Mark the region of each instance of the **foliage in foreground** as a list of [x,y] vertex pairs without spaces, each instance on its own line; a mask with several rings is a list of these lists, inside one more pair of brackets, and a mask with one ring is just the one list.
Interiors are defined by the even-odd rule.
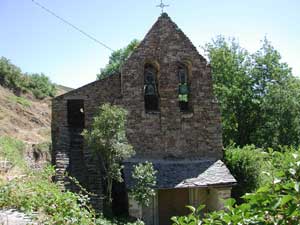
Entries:
[[125,133],[125,124],[127,112],[123,108],[116,106],[108,104],[104,104],[99,107],[98,111],[93,119],[93,122],[89,130],[84,130],[83,134],[85,139],[96,155],[100,160],[102,164],[102,168],[105,175],[106,193],[106,198],[107,210],[111,210],[112,200],[112,189],[113,181],[121,182],[123,181],[121,173],[122,166],[120,165],[121,161],[130,157],[135,153],[131,145],[128,144]]
[[116,219],[110,220],[105,218],[101,215],[97,216],[93,209],[88,204],[89,197],[83,193],[78,194],[67,191],[62,191],[58,185],[52,182],[52,177],[54,174],[54,169],[51,167],[46,167],[43,172],[39,171],[30,173],[23,177],[17,178],[6,184],[0,185],[0,208],[14,208],[33,216],[34,219],[38,220],[40,224],[64,224],[101,225],[140,225],[141,223],[137,222],[133,223],[129,223],[125,220],[119,221]]
[[26,74],[22,73],[21,69],[14,65],[9,60],[4,57],[0,57],[0,85],[4,86],[11,89],[16,93],[19,94],[22,92],[31,92],[36,98],[41,99],[48,97],[53,97],[56,92],[56,86],[52,83],[48,77],[43,74]]
[[88,197],[84,195],[78,195],[68,191],[62,192],[58,186],[50,180],[54,174],[54,169],[50,167],[41,172],[37,172],[31,173],[21,178],[17,178],[5,185],[0,187],[0,208],[15,208],[30,214],[31,213],[37,212],[40,217],[38,218],[42,224],[95,224],[95,214],[92,209],[90,209],[87,203]]
[[277,158],[275,161],[288,157],[288,163],[285,162],[281,168],[275,168],[276,164],[274,162],[274,170],[268,171],[271,182],[261,187],[254,193],[247,194],[243,196],[245,202],[239,205],[235,203],[234,199],[227,200],[225,206],[226,209],[206,214],[202,218],[201,213],[202,206],[197,210],[192,207],[189,208],[193,211],[189,215],[180,217],[173,217],[172,220],[174,225],[199,225],[197,224],[209,225],[213,224],[220,225],[233,224],[231,225],[246,224],[251,224],[271,225],[275,224],[290,225],[298,225],[300,220],[300,181],[300,156],[299,151],[291,151],[287,153],[270,153],[271,156]]

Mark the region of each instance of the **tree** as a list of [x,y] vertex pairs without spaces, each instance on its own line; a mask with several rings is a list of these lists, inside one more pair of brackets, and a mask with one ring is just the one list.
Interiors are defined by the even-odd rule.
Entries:
[[100,74],[97,74],[97,79],[102,79],[106,77],[110,76],[116,73],[120,72],[121,65],[123,64],[133,51],[139,44],[140,42],[137,40],[135,39],[132,41],[124,48],[114,51],[109,58],[109,63],[104,67],[106,68],[101,69]]
[[282,63],[280,53],[271,45],[269,41],[265,39],[261,48],[253,56],[253,67],[251,72],[254,82],[254,94],[256,99],[259,99],[259,120],[256,131],[250,139],[258,145],[264,147],[271,147],[278,150],[281,145],[300,145],[299,134],[300,129],[299,116],[300,118],[299,101],[300,81],[292,75],[292,71],[286,63]]
[[126,111],[120,107],[112,105],[107,103],[100,106],[94,118],[90,130],[84,130],[83,135],[88,144],[91,148],[96,154],[99,158],[102,163],[102,167],[104,172],[106,191],[106,202],[107,210],[111,212],[112,198],[112,189],[113,181],[122,182],[121,170],[122,168],[120,162],[125,159],[131,157],[134,153],[132,146],[128,144],[125,133]]
[[222,114],[223,140],[225,146],[233,142],[243,146],[244,145],[250,143],[250,134],[255,128],[256,109],[258,106],[256,101],[253,101],[253,83],[248,72],[251,65],[251,59],[250,54],[237,43],[235,39],[230,39],[227,41],[223,36],[219,36],[214,40],[205,46],[205,49],[211,65],[213,81],[214,92],[220,104]]
[[135,181],[135,185],[131,192],[132,195],[134,199],[135,200],[142,206],[149,206],[151,201],[151,198],[155,196],[155,192],[154,188],[156,184],[156,178],[155,174],[157,173],[156,169],[155,171],[151,162],[146,161],[145,163],[138,163],[140,164],[134,166],[132,174],[132,176]]
[[281,62],[281,58],[280,54],[265,37],[262,43],[262,47],[255,53],[251,54],[240,46],[236,40],[232,39],[226,40],[224,37],[220,36],[205,46],[205,50],[211,64],[214,89],[214,92],[221,106],[223,134],[223,141],[225,146],[233,142],[240,146],[244,146],[248,144],[254,144],[259,147],[272,147],[279,150],[280,145],[300,145],[299,135],[300,125],[299,120],[300,114],[298,101],[296,100],[299,92],[299,80],[292,75],[291,70],[286,63]]
[[299,146],[300,142],[300,101],[299,103],[300,95],[300,80],[294,77],[290,77],[282,81],[280,81],[267,87],[268,91],[263,100],[261,104],[261,120],[264,122],[259,125],[255,134],[255,138],[257,145],[264,147],[271,147],[277,150],[281,148],[280,146]]

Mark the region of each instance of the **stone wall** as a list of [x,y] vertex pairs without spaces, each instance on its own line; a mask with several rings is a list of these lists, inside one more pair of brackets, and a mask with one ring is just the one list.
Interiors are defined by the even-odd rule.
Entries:
[[[81,154],[78,154],[81,158],[74,159],[72,152],[74,155],[74,149],[70,146],[74,146],[71,136],[74,135],[74,128],[69,127],[67,117],[67,104],[68,100],[80,99],[84,101],[85,127],[88,128],[92,121],[94,115],[97,109],[101,104],[109,102],[116,104],[120,98],[120,75],[115,75],[100,81],[97,81],[58,97],[53,100],[52,105],[52,124],[53,162],[56,166],[56,180],[68,188],[73,187],[72,182],[63,175],[67,172],[72,174],[69,175],[73,176],[80,181],[81,185],[88,189],[91,192],[97,194],[97,196],[92,196],[92,202],[95,208],[101,209],[102,205],[102,179],[100,164],[95,158],[90,150],[81,143],[76,143],[84,147],[81,147]],[[80,148],[75,150],[80,152]],[[81,133],[80,131],[77,136]]]
[[[209,193],[208,188],[191,188],[190,190],[189,188],[190,200],[190,204],[196,208],[197,208],[201,205],[207,205],[207,201],[209,196]],[[204,207],[203,212],[207,212],[207,208],[205,208]]]
[[224,200],[225,200],[231,197],[231,187],[219,187],[214,188],[209,188],[209,192],[208,197],[206,201],[207,210],[209,211],[213,211],[220,210],[224,208]]

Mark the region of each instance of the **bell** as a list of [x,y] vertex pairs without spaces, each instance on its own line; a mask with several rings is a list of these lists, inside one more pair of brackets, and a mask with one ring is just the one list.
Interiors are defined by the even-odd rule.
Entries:
[[188,88],[187,84],[180,84],[179,87],[179,94],[183,95],[187,95],[188,93]]
[[184,94],[186,95],[179,95],[178,98],[180,102],[188,102],[188,95]]
[[153,84],[147,84],[149,85],[145,85],[145,95],[156,95],[155,90],[155,88]]

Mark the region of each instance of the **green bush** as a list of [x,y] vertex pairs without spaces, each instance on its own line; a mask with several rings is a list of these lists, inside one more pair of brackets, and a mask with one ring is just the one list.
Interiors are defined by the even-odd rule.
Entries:
[[240,203],[240,197],[246,193],[252,192],[256,190],[260,186],[263,181],[262,179],[261,172],[264,167],[264,160],[268,155],[260,149],[256,149],[254,145],[249,145],[242,148],[237,147],[234,145],[229,145],[225,150],[224,159],[225,163],[234,177],[235,177],[237,181],[237,185],[233,187],[232,192],[232,196]]
[[32,92],[36,98],[41,99],[42,99],[49,96],[52,97],[54,97],[56,93],[56,88],[54,84],[52,84],[49,78],[43,74],[32,74],[30,75],[26,75],[27,77],[27,82],[25,82],[25,88]]
[[14,89],[21,88],[22,84],[22,73],[20,69],[14,65],[7,59],[5,57],[1,57],[0,60],[0,85],[10,88]]
[[131,195],[133,196],[134,200],[138,202],[141,206],[145,206],[149,207],[151,200],[155,195],[155,191],[154,188],[156,184],[156,175],[157,171],[154,168],[152,163],[147,161],[144,162],[146,163],[140,163],[136,165],[133,166],[132,177],[134,179],[135,183],[134,187],[131,191]]
[[48,77],[43,74],[26,74],[22,73],[21,69],[14,65],[9,60],[4,57],[0,57],[0,85],[11,89],[15,92],[19,94],[22,92],[31,92],[36,98],[41,99],[49,96],[54,97],[56,93],[56,86],[52,83]]
[[12,163],[13,166],[17,166],[21,168],[22,168],[26,167],[26,163],[24,159],[24,155],[25,145],[22,141],[6,136],[1,136],[0,139],[0,158],[5,159]]

